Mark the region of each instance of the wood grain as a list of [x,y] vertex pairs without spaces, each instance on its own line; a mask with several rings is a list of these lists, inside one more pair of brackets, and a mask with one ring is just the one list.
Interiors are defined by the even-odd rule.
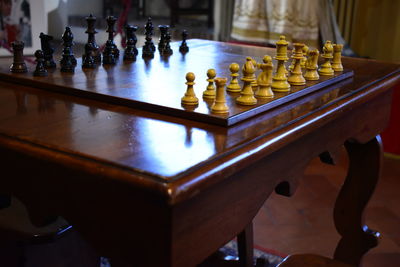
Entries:
[[[216,114],[211,112],[212,100],[201,99],[202,94],[207,86],[206,77],[207,70],[211,68],[215,69],[219,77],[230,77],[229,64],[233,62],[245,63],[245,56],[238,54],[229,54],[229,57],[215,57],[211,51],[219,49],[224,43],[203,43],[203,45],[194,46],[189,53],[185,54],[176,53],[168,57],[162,56],[157,53],[154,59],[146,60],[138,57],[136,62],[125,62],[120,59],[116,65],[106,65],[100,66],[95,69],[82,69],[80,58],[74,74],[62,72],[57,69],[49,71],[48,77],[35,77],[30,73],[18,74],[9,72],[9,62],[0,63],[0,79],[11,82],[96,100],[111,104],[122,105],[134,108],[181,117],[186,119],[226,126],[232,125],[289,102],[295,99],[353,76],[353,71],[348,69],[341,72],[337,72],[332,76],[321,76],[320,81],[309,81],[303,86],[292,86],[290,93],[276,93],[272,99],[259,99],[257,104],[253,106],[245,106],[236,104],[235,100],[241,94],[237,93],[227,93],[226,97],[229,108],[229,114]],[[186,106],[181,104],[181,98],[186,91],[185,76],[187,72],[194,72],[197,77],[195,81],[196,94],[201,100],[198,106]],[[254,58],[261,63],[263,55],[261,54]],[[179,43],[173,43],[172,47],[177,51]],[[264,52],[273,55],[273,49]],[[190,42],[198,42],[196,39]]]
[[[100,254],[111,258],[122,266],[144,266],[189,267],[197,265],[249,225],[259,209],[278,184],[287,182],[293,191],[301,172],[309,161],[323,152],[335,150],[348,140],[356,140],[361,144],[369,141],[385,128],[390,113],[391,87],[399,81],[399,65],[370,60],[343,58],[344,65],[355,72],[352,78],[294,100],[229,127],[224,127],[102,102],[44,90],[11,82],[0,81],[0,161],[1,165],[0,194],[14,194],[27,205],[33,221],[39,224],[50,215],[63,215]],[[218,68],[231,61],[231,55],[261,57],[271,49],[232,45],[198,40],[188,44],[192,47],[209,47],[207,60],[219,63]],[[148,68],[160,68],[155,63]],[[110,74],[110,84],[114,76]]]

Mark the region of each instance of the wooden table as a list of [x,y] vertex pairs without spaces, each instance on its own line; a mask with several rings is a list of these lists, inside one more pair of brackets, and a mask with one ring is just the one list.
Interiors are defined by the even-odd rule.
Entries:
[[[378,135],[385,127],[389,118],[392,86],[399,81],[399,65],[370,60],[343,58],[344,66],[354,71],[355,77],[290,102],[230,127],[214,125],[68,95],[8,82],[0,81],[0,159],[2,163],[0,185],[1,193],[15,195],[26,204],[34,223],[41,224],[48,215],[62,215],[103,255],[112,258],[115,264],[135,266],[161,266],[188,267],[196,265],[241,232],[242,244],[251,243],[251,221],[272,191],[288,195],[292,194],[304,169],[312,158],[322,154],[329,159],[328,153],[345,144],[350,158],[350,170],[335,207],[334,220],[342,239],[334,256],[349,263],[358,263],[361,257],[373,244],[374,239],[362,230],[362,212],[373,190],[379,175],[381,149]],[[231,54],[261,57],[265,54],[273,55],[272,49],[196,40],[196,49],[210,51],[210,61],[217,65]],[[247,253],[249,245],[243,251],[243,266],[250,266]],[[188,53],[197,53],[194,48]],[[181,77],[177,83],[184,83]],[[171,64],[171,73],[175,73]]]

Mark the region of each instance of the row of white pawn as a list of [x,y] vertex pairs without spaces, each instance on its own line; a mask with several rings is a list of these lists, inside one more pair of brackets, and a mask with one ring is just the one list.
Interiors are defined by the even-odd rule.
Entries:
[[[272,72],[273,66],[271,57],[267,55],[263,57],[263,63],[258,63],[250,57],[246,57],[246,62],[242,68],[243,76],[241,79],[244,83],[242,88],[238,81],[239,64],[233,63],[229,66],[231,73],[231,83],[225,88],[230,92],[240,92],[240,96],[236,98],[236,103],[242,105],[253,105],[257,104],[257,98],[264,99],[269,98],[273,98],[274,92],[290,92],[291,85],[305,85],[307,80],[314,81],[319,79],[319,75],[328,76],[333,76],[335,71],[343,71],[343,67],[341,61],[341,52],[344,45],[336,44],[332,45],[329,40],[324,44],[322,57],[325,59],[322,65],[318,68],[319,51],[317,49],[309,51],[308,47],[300,43],[294,43],[292,59],[292,63],[289,67],[290,73],[286,70],[284,63],[288,60],[287,53],[288,43],[283,35],[276,44],[277,50],[275,58],[278,61],[276,73],[272,78]],[[216,100],[211,107],[212,113],[228,113],[229,109],[226,103],[224,91],[227,79],[225,78],[215,78],[216,74],[215,69],[208,69],[207,74],[209,84],[203,94],[203,99]],[[181,100],[183,105],[198,105],[198,98],[195,96],[193,88],[194,82],[194,74],[189,72],[186,76],[188,87],[184,97]],[[261,74],[256,78],[255,74],[256,68],[261,69]],[[302,68],[305,68],[305,73],[303,77]],[[216,91],[213,84],[214,80],[217,88]]]

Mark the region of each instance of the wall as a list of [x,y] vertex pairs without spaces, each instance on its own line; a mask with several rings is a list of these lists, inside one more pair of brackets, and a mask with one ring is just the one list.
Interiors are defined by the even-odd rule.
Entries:
[[48,33],[58,39],[59,39],[68,24],[68,14],[79,15],[83,15],[85,16],[91,13],[99,16],[102,12],[102,0],[44,0],[45,5],[45,9],[48,15]]
[[69,14],[72,15],[79,15],[86,16],[90,14],[92,14],[96,16],[100,16],[102,13],[103,4],[103,0],[68,0],[67,3],[67,9]]
[[356,0],[355,5],[355,12],[352,24],[350,45],[355,52],[362,56],[388,61],[400,62],[400,1],[390,0]]
[[67,26],[68,21],[67,18],[67,0],[44,0],[46,13],[48,14],[48,34],[49,34],[56,37],[57,36],[61,36],[64,30],[65,26]]
[[156,17],[158,16],[167,17],[169,16],[170,12],[170,11],[164,0],[150,0],[152,1],[147,0],[146,3],[146,14],[149,15]]

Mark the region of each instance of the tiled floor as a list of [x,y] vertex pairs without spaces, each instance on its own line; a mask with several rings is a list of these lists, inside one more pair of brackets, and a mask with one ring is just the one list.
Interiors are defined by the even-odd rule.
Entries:
[[[343,149],[335,167],[321,163],[318,159],[314,160],[307,169],[294,196],[290,198],[274,194],[267,200],[254,221],[255,233],[255,243],[266,248],[271,248],[287,254],[302,253],[314,253],[331,257],[339,238],[334,227],[332,216],[332,210],[337,194],[346,174],[347,162],[345,151]],[[385,157],[383,167],[382,176],[373,197],[367,207],[365,215],[367,225],[374,230],[378,230],[381,234],[380,244],[366,255],[363,262],[364,267],[380,266],[391,267],[400,266],[400,160]]]

